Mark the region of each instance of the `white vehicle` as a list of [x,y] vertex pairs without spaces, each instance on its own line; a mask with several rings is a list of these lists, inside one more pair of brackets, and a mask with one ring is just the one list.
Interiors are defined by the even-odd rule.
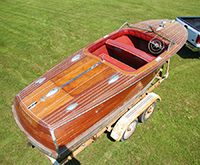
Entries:
[[188,31],[188,37],[186,45],[193,51],[200,51],[200,17],[198,16],[196,17],[177,17],[176,20],[177,21],[185,26]]

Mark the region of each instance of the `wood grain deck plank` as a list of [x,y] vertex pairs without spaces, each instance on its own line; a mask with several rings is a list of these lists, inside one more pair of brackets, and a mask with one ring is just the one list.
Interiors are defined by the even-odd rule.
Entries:
[[53,78],[52,82],[53,81],[59,86],[61,86],[70,81],[74,78],[78,76],[84,72],[85,71],[92,67],[93,65],[98,63],[100,61],[98,61],[94,59],[88,61],[82,65],[78,66],[76,69],[72,70],[70,69],[71,72],[70,72],[64,76],[62,78],[57,79],[57,76],[56,77],[57,80],[55,82]]
[[76,63],[59,74],[50,80],[52,80],[54,82],[58,81],[60,79],[64,77],[62,76],[64,76],[75,70],[81,66],[86,64],[88,62],[92,60],[92,58],[87,56],[86,57]]
[[48,87],[52,85],[54,83],[52,81],[48,81],[48,82],[38,88],[29,95],[23,99],[23,101],[28,107],[33,101],[33,97],[34,99],[35,95],[38,95],[40,93],[46,92],[45,91],[46,88],[48,91]]
[[115,71],[114,69],[107,67],[107,68],[103,70],[98,74],[97,74],[90,79],[86,82],[81,84],[81,85],[76,88],[75,88],[69,92],[71,94],[69,95],[75,96],[79,94],[80,94],[85,91],[99,82],[103,80],[114,73]]

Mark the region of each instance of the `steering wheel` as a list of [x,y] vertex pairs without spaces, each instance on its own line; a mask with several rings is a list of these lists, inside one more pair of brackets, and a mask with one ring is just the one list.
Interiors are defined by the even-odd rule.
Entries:
[[149,41],[148,46],[149,51],[153,54],[157,54],[161,53],[164,48],[164,41],[155,37],[156,38],[153,38]]

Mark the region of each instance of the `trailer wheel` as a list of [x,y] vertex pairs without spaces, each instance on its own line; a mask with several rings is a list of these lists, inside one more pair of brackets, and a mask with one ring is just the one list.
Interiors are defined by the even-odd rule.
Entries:
[[142,123],[147,121],[152,115],[156,107],[156,101],[154,101],[142,114],[138,117],[138,121]]
[[120,141],[124,141],[131,137],[131,136],[134,132],[136,128],[138,123],[138,119],[136,118],[134,121],[129,124],[127,128],[124,132],[120,140]]

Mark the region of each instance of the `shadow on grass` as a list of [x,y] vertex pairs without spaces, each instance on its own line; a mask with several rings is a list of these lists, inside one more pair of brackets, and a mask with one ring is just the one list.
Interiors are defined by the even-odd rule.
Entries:
[[110,136],[111,132],[106,131],[103,133],[107,134],[107,138],[112,142],[117,142]]
[[184,59],[192,59],[190,58],[194,59],[195,58],[200,59],[200,52],[194,52],[188,48],[184,45],[177,53],[178,55]]
[[77,159],[73,158],[71,159],[73,160],[71,160],[64,165],[81,165],[81,164]]

